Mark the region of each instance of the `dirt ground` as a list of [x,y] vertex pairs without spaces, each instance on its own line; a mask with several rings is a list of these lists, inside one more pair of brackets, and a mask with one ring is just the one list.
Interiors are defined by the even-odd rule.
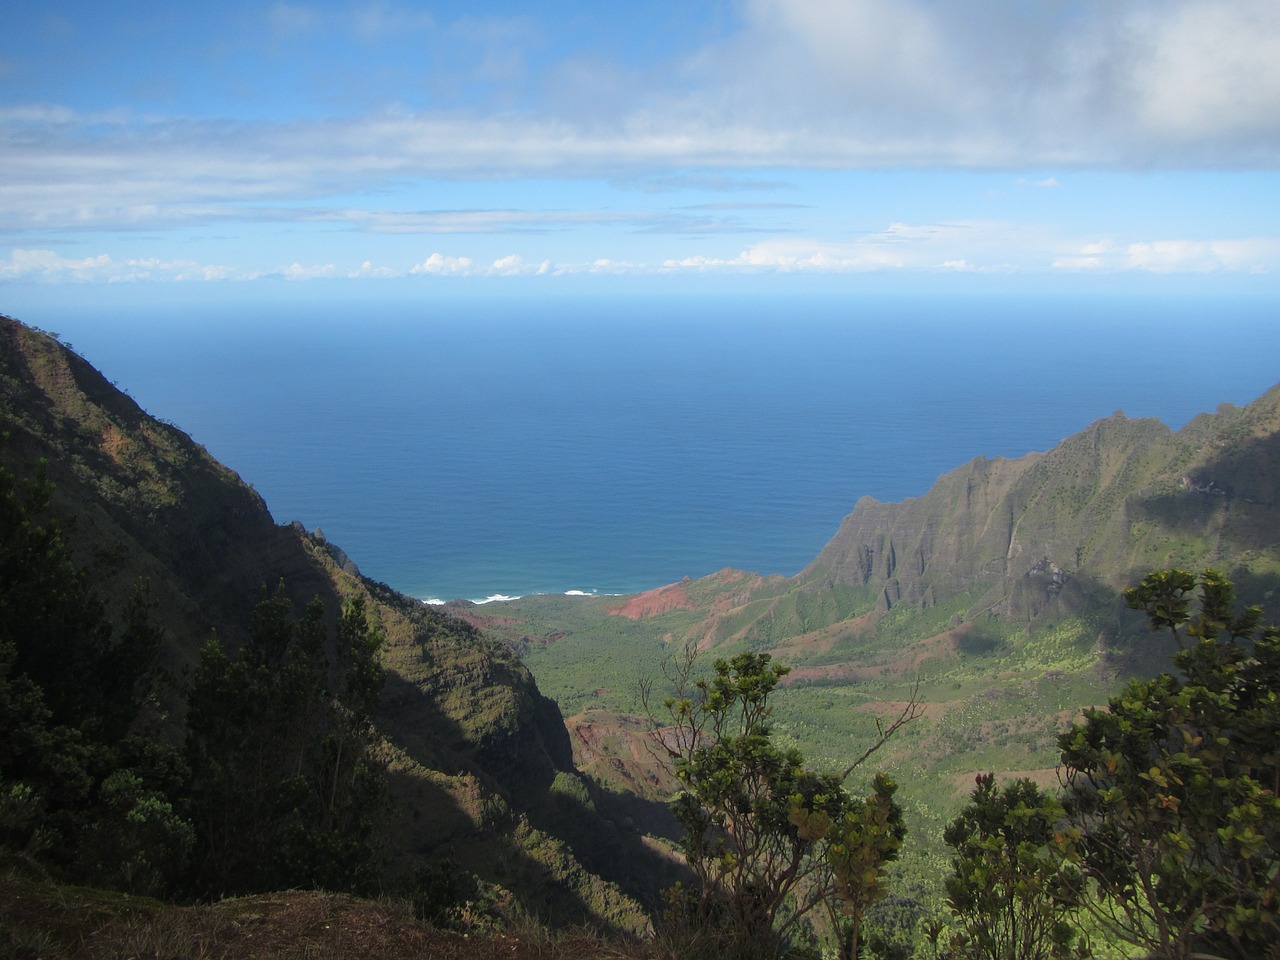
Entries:
[[626,957],[630,951],[589,934],[552,936],[531,926],[529,933],[466,934],[437,929],[416,921],[405,904],[303,891],[240,898],[202,906],[168,906],[149,900],[0,877],[0,953],[9,960],[346,960],[420,960],[589,960]]

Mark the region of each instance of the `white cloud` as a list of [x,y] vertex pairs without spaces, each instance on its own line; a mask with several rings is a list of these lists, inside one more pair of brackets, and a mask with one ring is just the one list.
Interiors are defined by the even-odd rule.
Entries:
[[153,257],[115,258],[106,253],[72,259],[48,249],[16,249],[0,263],[0,281],[60,283],[89,282],[198,282],[272,280],[378,280],[415,277],[497,278],[577,275],[766,274],[948,273],[1033,275],[1054,272],[1129,274],[1280,274],[1280,238],[1118,240],[1111,237],[1085,241],[1003,223],[946,222],[935,224],[895,223],[842,243],[796,236],[763,240],[730,254],[678,253],[649,260],[604,256],[578,262],[528,258],[515,252],[491,259],[435,251],[423,260],[407,266],[364,260],[351,267],[330,262],[308,265],[296,261],[284,267],[262,270]]
[[557,265],[551,272],[559,276],[581,274],[608,275],[642,275],[656,272],[650,265],[641,263],[605,257],[601,257],[589,262]]
[[663,265],[669,269],[703,271],[796,272],[843,273],[901,268],[907,261],[899,254],[874,240],[850,245],[841,245],[794,239],[778,241],[768,241],[753,245],[731,258],[716,258],[697,256],[666,260]]
[[305,265],[299,262],[273,269],[252,271],[221,265],[202,264],[192,261],[141,257],[118,260],[105,253],[82,258],[66,258],[52,250],[14,249],[7,260],[0,260],[0,281],[70,282],[201,281],[282,279],[289,281],[304,281],[324,279],[389,279],[408,276],[532,276],[550,274],[556,267],[548,260],[532,262],[517,253],[498,258],[488,264],[479,264],[465,256],[448,256],[437,252],[407,269],[399,269],[366,259],[354,268],[344,269],[333,263]]
[[704,51],[688,66],[698,88],[683,104],[686,114],[790,132],[796,137],[795,152],[815,162],[825,153],[841,164],[928,163],[969,165],[1150,164],[1176,166],[1209,163],[1277,165],[1280,157],[1280,5],[1271,0],[1103,0],[1029,5],[1021,0],[980,0],[965,4],[902,0],[749,0],[745,31]]
[[[834,243],[802,238],[775,239],[752,245],[735,257],[723,260],[692,258],[668,262],[672,266],[708,269],[743,268],[757,270],[832,272],[855,272],[893,270],[1000,272],[1043,269],[1056,240],[1036,229],[1001,222],[947,221],[936,223],[892,223],[881,230],[869,232],[848,243]],[[1011,254],[1021,259],[1010,263]]]
[[[925,225],[892,224],[883,231],[868,234],[851,243],[832,243],[800,238],[766,241],[752,245],[733,257],[723,258],[700,256],[667,259],[662,266],[669,270],[710,272],[853,273],[912,270],[923,271],[1003,273],[1044,268],[1030,259],[1014,265],[993,254],[982,225],[949,224]],[[976,262],[971,258],[976,255],[982,259]]]
[[[394,234],[454,234],[471,233],[482,234],[535,232],[574,226],[593,226],[615,224],[640,224],[653,220],[653,215],[642,211],[606,212],[602,211],[485,209],[410,211],[303,209],[293,213],[297,219],[312,222],[341,222],[354,224],[373,233]],[[290,212],[271,210],[268,215],[274,217]]]
[[410,273],[416,275],[454,276],[461,275],[470,275],[473,271],[473,262],[470,258],[446,256],[434,251],[427,259],[411,268]]
[[371,278],[392,278],[400,275],[390,268],[383,266],[375,266],[371,260],[364,260],[359,268],[348,273],[347,277],[352,279]]
[[[772,189],[783,184],[776,171],[804,167],[965,166],[1038,169],[1088,166],[1280,168],[1280,2],[1271,0],[1086,0],[1037,4],[1014,0],[938,3],[931,0],[744,0],[736,32],[643,76],[618,68],[631,86],[610,92],[610,111],[585,115],[575,108],[585,93],[539,99],[536,109],[495,111],[479,101],[453,111],[388,107],[378,112],[317,119],[247,122],[76,110],[60,104],[7,104],[0,111],[0,223],[18,243],[42,243],[56,231],[166,229],[194,224],[283,222],[351,227],[377,234],[512,234],[606,226],[685,234],[744,232],[752,227],[730,216],[691,211],[484,209],[393,210],[352,207],[352,195],[376,197],[433,179],[581,177],[660,187],[725,185],[739,191],[757,172]],[[279,2],[267,9],[265,22],[279,43],[341,30],[368,45],[429,30],[468,44],[472,85],[521,90],[536,84],[526,54],[546,41],[528,18],[467,20],[444,26],[411,5],[371,0],[347,5]],[[892,261],[880,246],[925,240],[889,230],[848,250],[782,251],[778,269],[833,263],[846,270]],[[1221,248],[1189,257],[1156,248],[1133,252],[1134,264],[1236,263],[1251,256]],[[955,235],[927,264],[997,262],[990,250],[978,256]],[[427,262],[415,269],[423,273],[509,269]],[[170,276],[185,268],[115,264],[115,268]],[[1088,255],[1057,248],[1044,262],[1079,263]],[[1057,177],[1019,180],[1025,186],[1058,187]],[[740,259],[699,254],[708,264]],[[62,265],[51,272],[70,277],[76,270]],[[965,243],[995,244],[971,234]]]
[[526,262],[520,254],[512,254],[496,259],[491,265],[488,272],[493,275],[504,276],[540,275],[550,273],[553,267],[549,260],[533,263]]
[[298,281],[334,277],[338,272],[336,266],[331,263],[307,266],[295,262],[288,266],[260,276],[278,276],[291,281]]
[[105,253],[83,258],[66,258],[51,250],[31,249],[14,249],[7,260],[0,260],[0,280],[51,282],[105,282],[114,283],[151,280],[179,281],[231,279],[237,273],[227,266],[202,264],[185,260],[165,260],[158,258],[132,258],[117,260]]
[[1080,246],[1079,251],[1056,258],[1051,265],[1055,268],[1070,271],[1180,273],[1267,273],[1280,272],[1280,241],[1271,237],[1228,240],[1166,240],[1140,241],[1121,244],[1107,238]]
[[740,72],[757,83],[772,76],[775,95],[794,96],[797,88],[818,82],[796,105],[809,116],[824,110],[829,103],[837,113],[868,117],[872,109],[887,116],[906,104],[933,104],[938,113],[950,112],[964,87],[949,84],[949,46],[943,20],[922,3],[887,0],[752,0],[746,5],[750,25],[745,35],[729,42],[730,60],[713,62],[716,71]]
[[1134,61],[1128,78],[1133,90],[1136,117],[1150,133],[1173,142],[1195,142],[1210,136],[1261,148],[1254,138],[1260,135],[1274,138],[1280,125],[1277,109],[1280,98],[1280,5],[1271,0],[1218,0],[1214,2],[1187,2],[1143,7],[1134,20],[1135,29],[1145,38],[1144,54]]
[[[1280,167],[1280,4],[1272,0],[1095,0],[1038,6],[1031,16],[1022,0],[979,0],[967,5],[919,0],[749,0],[741,29],[628,90],[607,117],[585,117],[568,101],[522,111],[384,109],[380,112],[323,119],[247,122],[75,111],[64,105],[10,104],[0,109],[0,221],[13,229],[80,227],[147,228],[185,222],[318,215],[282,207],[432,177],[608,177],[616,182],[691,183],[721,177],[738,184],[744,171],[805,167],[970,166]],[[365,212],[364,228],[392,233],[539,228],[548,216],[511,211]],[[375,2],[345,13],[370,37],[427,26],[405,9]],[[304,33],[332,11],[299,4],[276,4],[269,17],[282,34]],[[509,46],[536,43],[511,24],[476,23],[466,29],[493,35]]]
[[[478,170],[493,162],[489,141],[469,147],[459,132],[414,120],[315,123],[286,130],[260,126],[155,121],[136,126],[127,120],[36,121],[36,132],[17,130],[28,121],[6,121],[0,115],[0,142],[8,138],[11,147],[0,152],[0,222],[11,232],[23,230],[97,229],[144,230],[212,223],[293,223],[346,225],[378,234],[466,234],[519,233],[614,225],[673,231],[734,232],[742,229],[733,219],[688,211],[545,209],[465,209],[397,210],[304,204],[336,194],[374,192],[393,177],[446,176],[468,155]],[[529,128],[525,143],[513,129],[510,151],[544,155],[552,149]],[[101,139],[81,137],[75,132],[83,125],[108,131]]]
[[730,257],[693,256],[668,258],[661,266],[667,271],[728,272],[791,272],[846,273],[873,271],[903,271],[999,274],[1030,274],[1052,271],[1134,273],[1280,273],[1280,238],[1120,241],[1110,239],[1082,242],[1009,223],[947,222],[935,224],[895,223],[850,242],[839,244],[801,238],[761,241]]
[[0,279],[17,280],[35,279],[40,280],[66,279],[73,280],[103,279],[113,266],[110,257],[106,254],[74,260],[64,258],[52,251],[15,249],[7,262],[0,262]]

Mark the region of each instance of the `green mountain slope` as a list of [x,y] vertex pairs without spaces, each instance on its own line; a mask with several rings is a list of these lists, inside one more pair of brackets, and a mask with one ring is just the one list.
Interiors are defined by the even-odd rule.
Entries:
[[0,446],[0,462],[17,475],[29,475],[43,458],[56,485],[53,513],[63,521],[80,560],[92,567],[97,587],[111,609],[119,611],[137,579],[146,578],[158,603],[155,618],[166,632],[165,659],[177,675],[190,666],[212,630],[234,648],[243,638],[262,590],[282,582],[297,611],[319,596],[331,621],[346,598],[363,593],[386,633],[386,685],[379,719],[392,772],[390,846],[401,874],[446,856],[515,896],[533,913],[562,923],[590,919],[629,928],[645,922],[636,897],[665,866],[661,857],[597,810],[599,795],[577,773],[564,723],[554,702],[540,693],[528,670],[507,645],[490,641],[475,628],[364,578],[340,549],[297,525],[277,526],[261,498],[179,429],[149,416],[75,353],[46,335],[0,316],[0,430],[9,436]]
[[1049,452],[1011,460],[978,459],[940,478],[926,496],[894,505],[863,499],[812,564],[795,579],[800,590],[853,586],[873,589],[881,613],[900,603],[924,608],[964,593],[972,597],[970,617],[990,612],[1014,621],[1033,621],[1047,610],[1078,611],[1094,600],[1106,599],[1154,566],[1224,564],[1237,573],[1270,575],[1280,568],[1280,545],[1272,534],[1280,529],[1280,476],[1274,469],[1280,450],[1280,387],[1243,409],[1225,406],[1214,415],[1202,415],[1176,433],[1154,420],[1128,420],[1121,414],[1097,422]]

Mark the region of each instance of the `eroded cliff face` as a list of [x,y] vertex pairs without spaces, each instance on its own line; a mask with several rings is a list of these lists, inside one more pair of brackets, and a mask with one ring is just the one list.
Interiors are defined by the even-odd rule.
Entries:
[[1130,420],[1119,413],[1096,423],[1049,451],[1011,460],[979,458],[941,477],[927,495],[895,504],[863,498],[819,555],[794,581],[799,589],[822,590],[844,585],[871,589],[881,612],[903,603],[923,608],[963,594],[971,598],[969,617],[989,612],[1017,620],[1030,620],[1047,610],[1072,611],[1104,593],[1113,595],[1152,566],[1222,564],[1264,572],[1280,567],[1278,494],[1280,453],[1280,387],[1243,409],[1225,406],[1174,433],[1156,420]]
[[958,592],[1002,577],[1020,562],[1021,549],[1015,539],[1017,520],[1009,493],[1034,461],[1034,456],[1016,460],[977,460],[940,478],[928,495],[898,503],[882,503],[864,497],[815,560],[796,579],[801,583],[872,587],[876,592],[881,610],[903,602],[930,606],[939,592]]

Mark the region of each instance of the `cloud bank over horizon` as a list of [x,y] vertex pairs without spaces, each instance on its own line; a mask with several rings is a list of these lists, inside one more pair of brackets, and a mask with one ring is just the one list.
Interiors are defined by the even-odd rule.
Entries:
[[462,17],[438,3],[338,2],[246,4],[192,12],[146,2],[120,9],[24,8],[0,53],[0,232],[0,281],[79,282],[448,275],[482,277],[616,273],[908,271],[1253,274],[1279,272],[1280,5],[1271,0],[1065,0],[1031,5],[1015,0],[939,4],[915,0],[745,0],[600,11],[584,3],[493,3]]

